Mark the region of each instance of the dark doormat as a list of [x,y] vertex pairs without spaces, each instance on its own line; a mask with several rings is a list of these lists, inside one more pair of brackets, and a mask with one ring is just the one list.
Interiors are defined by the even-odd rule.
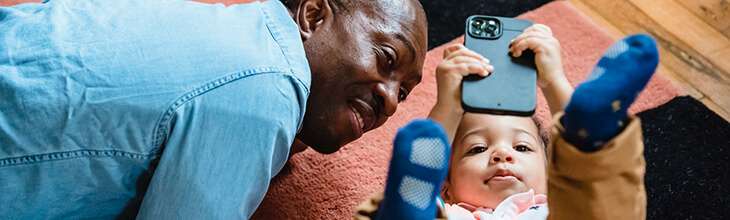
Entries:
[[664,105],[638,114],[643,124],[642,128],[645,141],[645,154],[647,165],[647,170],[645,182],[648,196],[648,219],[730,219],[730,174],[730,124],[698,101],[689,97],[677,97]]

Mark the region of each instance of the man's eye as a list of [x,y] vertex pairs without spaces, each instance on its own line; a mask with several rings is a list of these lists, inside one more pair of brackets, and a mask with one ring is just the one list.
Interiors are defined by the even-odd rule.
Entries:
[[400,102],[404,101],[407,97],[409,93],[410,92],[406,89],[402,87],[401,87],[399,92],[398,101]]
[[518,152],[522,152],[531,151],[531,150],[527,145],[521,144],[516,146],[515,145],[515,150],[520,151]]
[[394,63],[394,59],[393,59],[392,55],[391,55],[388,53],[386,53],[387,59],[387,63],[389,67],[392,67]]
[[470,155],[481,153],[486,151],[487,149],[487,147],[483,146],[477,146],[472,148],[466,153]]
[[389,69],[393,70],[396,62],[396,59],[392,49],[388,48],[383,50],[383,54],[385,55],[387,64]]

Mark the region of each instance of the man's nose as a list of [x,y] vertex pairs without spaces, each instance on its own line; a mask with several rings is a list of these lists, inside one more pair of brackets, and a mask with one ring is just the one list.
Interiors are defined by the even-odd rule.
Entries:
[[389,82],[385,83],[378,83],[376,86],[376,94],[382,98],[383,102],[383,112],[387,117],[392,116],[396,112],[398,103],[399,91],[400,91],[399,86],[400,86],[398,82]]
[[514,159],[512,155],[511,156],[512,153],[508,147],[497,147],[492,153],[491,155],[490,164],[494,164],[502,162],[509,163],[514,163]]

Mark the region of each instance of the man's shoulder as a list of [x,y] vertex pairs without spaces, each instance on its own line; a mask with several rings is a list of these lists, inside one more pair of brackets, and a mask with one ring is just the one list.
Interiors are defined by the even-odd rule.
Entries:
[[[271,67],[286,69],[281,74],[289,74],[303,83],[308,90],[311,79],[311,75],[305,51],[298,27],[285,6],[279,0],[270,0],[268,1],[254,1],[249,3],[229,5],[207,19],[214,19],[210,23],[222,22],[227,24],[211,30],[212,34],[220,36],[205,36],[207,45],[200,46],[202,51],[211,51],[211,56],[228,57],[233,59],[215,59],[241,70],[254,70]],[[228,17],[225,19],[217,19],[212,17]],[[208,7],[223,7],[222,5]]]
[[311,75],[306,55],[297,24],[294,22],[285,6],[279,0],[270,0],[262,3],[262,12],[267,20],[267,28],[278,48],[281,52],[283,61],[291,68],[296,77],[300,79],[308,88],[311,82]]

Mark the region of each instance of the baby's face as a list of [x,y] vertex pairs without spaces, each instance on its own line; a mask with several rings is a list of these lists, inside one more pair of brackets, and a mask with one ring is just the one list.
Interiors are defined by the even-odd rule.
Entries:
[[474,206],[494,208],[508,196],[534,189],[536,193],[546,193],[546,159],[544,146],[540,138],[537,127],[530,117],[501,116],[495,115],[467,113],[462,120],[454,141],[454,147],[447,186],[446,197],[448,202],[453,203],[464,202]]

